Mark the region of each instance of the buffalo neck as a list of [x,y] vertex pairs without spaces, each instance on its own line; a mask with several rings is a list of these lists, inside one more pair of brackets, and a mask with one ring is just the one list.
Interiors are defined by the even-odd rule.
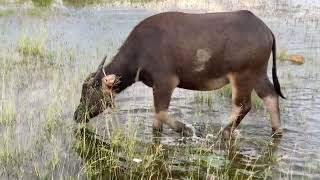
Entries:
[[118,53],[108,65],[104,67],[104,68],[106,75],[112,74],[116,75],[119,80],[115,86],[114,89],[117,93],[119,93],[128,87],[132,85],[135,81],[135,76],[138,69],[138,66],[135,60],[131,55],[131,57],[124,54]]

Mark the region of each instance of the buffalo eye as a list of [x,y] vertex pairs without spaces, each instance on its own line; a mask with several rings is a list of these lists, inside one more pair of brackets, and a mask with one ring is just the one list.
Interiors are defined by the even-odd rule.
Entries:
[[97,81],[95,81],[93,85],[93,87],[98,87],[99,86],[99,82]]

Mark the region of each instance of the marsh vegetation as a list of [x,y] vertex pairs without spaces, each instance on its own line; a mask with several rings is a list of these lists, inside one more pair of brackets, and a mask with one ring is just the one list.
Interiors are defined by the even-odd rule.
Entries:
[[[185,7],[184,11],[207,12],[223,10],[250,9],[264,20],[274,32],[278,41],[278,59],[286,59],[289,54],[302,54],[305,58],[305,64],[297,66],[287,61],[277,61],[279,78],[288,100],[281,100],[281,110],[284,135],[281,139],[272,138],[268,115],[260,99],[253,92],[252,99],[253,109],[243,121],[232,143],[227,145],[218,139],[219,131],[227,123],[230,111],[231,91],[230,85],[214,92],[197,92],[178,89],[174,92],[170,112],[171,116],[184,122],[201,131],[203,137],[184,138],[165,127],[161,137],[154,136],[151,130],[153,115],[152,91],[139,82],[119,95],[116,101],[116,108],[100,115],[87,124],[75,124],[72,117],[80,96],[81,84],[86,76],[95,69],[103,56],[107,53],[109,62],[132,28],[141,20],[159,11],[160,5],[163,11],[167,10],[161,1],[154,10],[139,8],[111,8],[107,3],[97,4],[86,1],[69,1],[79,5],[71,8],[63,1],[66,6],[57,6],[58,1],[34,1],[35,6],[29,1],[22,1],[13,5],[7,1],[0,1],[0,81],[0,179],[102,179],[107,177],[116,179],[252,179],[316,179],[320,178],[319,121],[320,100],[319,91],[320,87],[319,60],[320,55],[319,12],[320,7],[300,0],[282,2],[270,1],[265,5],[244,1],[221,1],[205,4],[199,3],[201,7],[182,5],[177,4],[171,8]],[[150,8],[153,1],[128,1],[137,6],[141,3]]]

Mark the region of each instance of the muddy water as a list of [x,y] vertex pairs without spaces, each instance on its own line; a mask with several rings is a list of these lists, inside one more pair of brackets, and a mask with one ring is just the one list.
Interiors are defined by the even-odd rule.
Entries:
[[[79,99],[81,84],[87,74],[94,71],[101,58],[106,54],[113,56],[132,28],[141,20],[158,12],[154,10],[120,9],[111,9],[100,7],[89,7],[80,9],[66,8],[54,8],[50,10],[43,10],[35,15],[30,12],[30,8],[14,7],[12,15],[0,17],[0,58],[2,62],[1,72],[2,80],[1,87],[3,104],[13,106],[17,113],[15,128],[1,126],[2,142],[3,147],[17,148],[26,154],[33,152],[35,146],[40,148],[40,154],[34,155],[24,159],[18,167],[8,165],[8,171],[15,175],[2,174],[1,177],[34,177],[33,173],[35,165],[41,169],[51,157],[54,148],[58,153],[61,160],[59,168],[50,175],[54,177],[81,176],[82,161],[72,148],[73,134],[69,127],[73,125],[72,116]],[[293,54],[303,54],[306,58],[306,63],[300,67],[289,62],[278,62],[278,74],[287,100],[281,100],[281,111],[284,135],[281,139],[270,139],[271,130],[268,115],[264,109],[251,111],[242,122],[238,134],[238,145],[233,149],[228,151],[220,147],[214,147],[216,154],[200,157],[214,162],[218,167],[226,161],[230,162],[231,173],[238,173],[239,177],[251,177],[247,167],[255,166],[256,172],[252,178],[258,178],[268,170],[272,173],[266,178],[281,179],[320,179],[320,126],[319,122],[320,118],[320,83],[319,64],[320,51],[319,8],[315,7],[316,2],[310,1],[293,1],[288,4],[277,3],[266,6],[248,6],[231,2],[222,5],[219,9],[231,10],[249,8],[266,22],[277,38],[279,52],[285,50]],[[101,135],[108,137],[110,127],[128,124],[128,119],[134,119],[141,129],[138,136],[142,143],[152,143],[151,127],[153,115],[152,98],[152,91],[141,83],[137,83],[118,96],[116,102],[118,109],[114,114],[115,118],[112,122],[106,113],[94,119],[90,124]],[[195,102],[196,92],[178,89],[174,93],[170,109],[171,116],[195,127],[202,129],[203,133],[215,136],[218,132],[227,122],[231,110],[230,98],[224,98],[214,94],[210,94],[213,98],[213,104]],[[35,68],[19,63],[21,56],[17,50],[19,39],[24,36],[35,38],[44,37],[46,50],[53,55],[56,66],[52,67],[43,66]],[[53,133],[49,133],[49,139],[43,139],[47,134],[41,131],[48,117],[48,109],[59,113],[58,129]],[[160,142],[173,147],[181,142],[181,137],[166,127]],[[206,12],[215,10],[189,10],[183,11]],[[189,140],[185,143],[197,144],[199,140]],[[176,169],[176,173],[182,173],[187,170]],[[24,169],[22,174],[17,173],[19,167]],[[180,156],[181,162],[187,158]],[[32,165],[28,164],[29,161],[36,162]]]

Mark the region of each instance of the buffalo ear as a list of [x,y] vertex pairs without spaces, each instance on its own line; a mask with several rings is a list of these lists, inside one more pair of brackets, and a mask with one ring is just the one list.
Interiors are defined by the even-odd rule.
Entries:
[[111,89],[115,83],[116,79],[116,75],[112,74],[108,75],[107,75],[102,78],[102,87],[105,89]]

